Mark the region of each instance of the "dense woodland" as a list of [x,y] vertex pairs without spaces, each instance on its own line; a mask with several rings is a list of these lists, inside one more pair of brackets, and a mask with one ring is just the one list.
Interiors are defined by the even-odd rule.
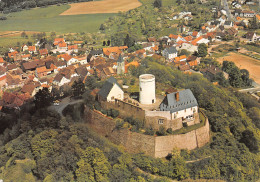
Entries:
[[[133,79],[137,79],[140,74],[151,73],[155,75],[157,81],[156,86],[158,91],[163,88],[172,86],[178,88],[190,88],[193,92],[198,101],[200,108],[204,108],[210,122],[212,141],[204,147],[191,151],[173,149],[172,153],[164,159],[156,159],[140,154],[127,154],[119,147],[100,137],[91,131],[86,124],[87,120],[84,116],[84,104],[89,106],[94,105],[94,98],[89,94],[91,90],[101,85],[94,77],[90,77],[85,87],[87,91],[83,95],[84,103],[68,107],[65,112],[66,118],[61,118],[57,112],[44,109],[37,109],[32,105],[25,106],[21,113],[11,113],[7,114],[1,113],[1,121],[11,121],[8,119],[19,117],[19,119],[6,129],[0,136],[0,178],[16,181],[23,180],[34,181],[38,179],[46,181],[69,181],[73,180],[80,181],[122,181],[167,181],[166,177],[179,180],[188,178],[197,179],[203,178],[208,179],[221,179],[231,181],[254,181],[259,178],[259,150],[260,104],[249,95],[237,92],[231,87],[216,86],[200,75],[195,74],[187,75],[153,58],[146,58],[138,68],[132,67],[126,83]],[[153,174],[164,178],[153,179],[149,174]],[[184,161],[198,160],[190,164]],[[72,93],[77,93],[77,89],[73,89]]]

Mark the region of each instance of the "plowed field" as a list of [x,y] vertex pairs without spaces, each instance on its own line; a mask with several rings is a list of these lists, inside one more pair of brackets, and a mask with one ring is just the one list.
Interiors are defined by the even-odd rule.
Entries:
[[134,9],[142,5],[138,0],[105,0],[101,1],[95,1],[79,3],[75,3],[70,5],[72,7],[59,15],[73,15],[86,14],[113,13],[117,13],[120,11],[124,12],[129,10]]
[[216,59],[221,63],[225,60],[229,61],[233,61],[240,69],[247,69],[249,72],[252,79],[259,84],[260,84],[260,61],[256,59],[243,55],[236,53],[232,53],[234,52],[230,53],[226,56]]

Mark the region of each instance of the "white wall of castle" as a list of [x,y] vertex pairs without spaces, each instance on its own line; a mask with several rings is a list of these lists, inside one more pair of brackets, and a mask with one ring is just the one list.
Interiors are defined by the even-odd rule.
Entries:
[[163,117],[168,119],[166,120],[172,120],[172,116],[170,112],[171,111],[145,111],[145,116],[148,117]]
[[189,119],[190,116],[193,116],[194,113],[198,113],[198,108],[196,105],[195,107],[187,108],[187,109],[172,113],[169,112],[171,111],[145,111],[145,116],[150,117],[163,117],[168,119],[166,120],[172,120],[180,118]]
[[189,119],[190,116],[193,116],[193,114],[198,112],[198,107],[196,106],[194,107],[188,108],[177,112],[173,112],[172,114],[172,118],[175,119],[180,118]]

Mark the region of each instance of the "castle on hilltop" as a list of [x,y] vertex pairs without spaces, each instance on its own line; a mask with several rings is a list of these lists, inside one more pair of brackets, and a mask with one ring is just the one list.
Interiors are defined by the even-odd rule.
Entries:
[[[146,127],[151,127],[154,129],[158,130],[161,125],[167,129],[170,128],[174,131],[175,130],[180,129],[184,126],[188,126],[200,123],[198,111],[199,110],[197,101],[190,89],[187,89],[166,94],[163,100],[156,99],[155,88],[155,76],[151,74],[144,74],[139,76],[139,102],[135,100],[131,103],[135,103],[134,107],[128,108],[128,114],[137,113],[132,115],[134,118],[139,116],[136,111],[136,107],[139,107],[143,112],[142,116],[138,119],[143,119]],[[99,92],[98,95],[99,100],[111,103],[117,103],[118,109],[124,110],[124,109],[129,103],[126,102],[124,95],[124,91],[122,90],[114,77],[110,77],[105,83]]]
[[197,101],[190,89],[181,90],[169,92],[162,98],[156,95],[155,88],[155,76],[150,74],[145,74],[139,76],[139,99],[135,100],[130,98],[119,85],[114,77],[110,77],[103,85],[97,95],[98,101],[100,102],[103,109],[117,109],[121,118],[130,117],[144,121],[144,127],[158,130],[163,127],[172,131],[182,131],[183,128],[187,129],[190,125],[197,125],[183,132],[176,132],[181,134],[171,134],[164,136],[148,135],[141,133],[131,131],[127,128],[116,129],[116,123],[110,118],[105,116],[98,111],[87,109],[86,112],[86,117],[91,128],[114,143],[120,145],[124,146],[127,151],[133,153],[143,152],[154,157],[166,157],[174,148],[191,150],[205,145],[210,141],[209,128],[209,123],[207,117],[199,109]]

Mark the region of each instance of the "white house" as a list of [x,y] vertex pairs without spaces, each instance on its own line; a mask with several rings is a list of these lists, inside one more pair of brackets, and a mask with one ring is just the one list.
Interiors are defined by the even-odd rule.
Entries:
[[71,58],[67,63],[67,65],[71,65],[79,62],[79,60],[75,58]]
[[114,77],[110,77],[104,84],[98,93],[99,100],[103,100],[108,102],[112,102],[116,100],[115,99],[123,100],[124,98],[124,91],[122,90],[117,82],[117,81]]
[[170,111],[172,118],[176,119],[181,118],[183,122],[187,121],[194,119],[194,113],[198,113],[198,104],[196,99],[190,89],[185,89],[187,90],[184,90],[172,93],[166,95],[164,99],[160,105],[160,111]]
[[176,47],[171,47],[164,49],[162,53],[162,54],[165,58],[169,60],[174,58],[177,57],[177,53],[178,53],[176,49]]
[[53,82],[54,85],[61,86],[65,84],[70,82],[70,79],[68,79],[64,76],[60,74],[57,74],[54,79]]
[[198,47],[198,46],[190,44],[191,43],[184,43],[180,46],[182,47],[177,48],[180,50],[185,49],[191,52],[193,52],[197,51]]

